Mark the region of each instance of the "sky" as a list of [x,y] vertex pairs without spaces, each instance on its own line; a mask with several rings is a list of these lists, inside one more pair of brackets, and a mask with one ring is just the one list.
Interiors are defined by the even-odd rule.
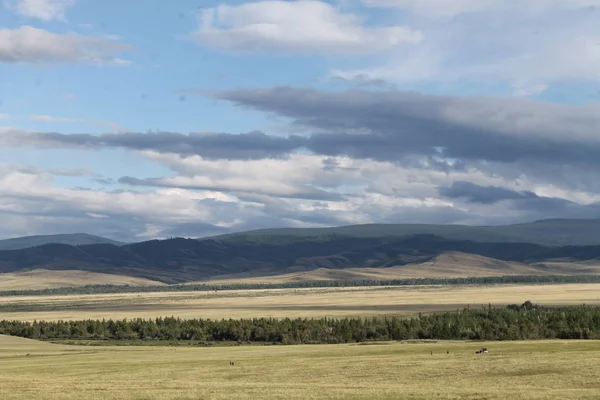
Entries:
[[600,0],[312,0],[224,1],[102,0],[0,0],[0,239],[28,235],[84,232],[130,242],[178,236],[197,237],[271,227],[319,227],[371,223],[511,224],[549,218],[600,218]]

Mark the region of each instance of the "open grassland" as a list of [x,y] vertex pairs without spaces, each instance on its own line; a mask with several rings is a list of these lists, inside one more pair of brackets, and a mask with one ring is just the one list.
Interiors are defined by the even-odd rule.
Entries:
[[[7,400],[38,399],[317,399],[598,399],[600,392],[600,341],[547,341],[478,343],[456,342],[421,343],[385,343],[365,345],[262,346],[201,348],[187,347],[99,347],[67,346],[33,341],[25,339],[0,336],[0,398]],[[475,350],[484,345],[491,351],[486,355],[475,355]],[[229,366],[229,360],[235,360],[235,366]]]
[[478,307],[490,304],[501,306],[511,303],[520,304],[527,300],[547,306],[560,305],[600,305],[600,284],[557,284],[549,285],[436,286],[289,289],[253,290],[238,290],[211,292],[176,292],[79,295],[0,297],[0,318],[12,320],[61,320],[147,318],[170,316],[206,319],[268,317],[323,317],[390,315],[413,315],[420,312],[453,311],[467,306]]
[[98,273],[75,270],[58,270],[54,271],[41,269],[26,272],[8,273],[0,274],[0,290],[42,289],[51,288],[82,286],[91,284],[143,286],[148,285],[160,285],[163,283],[142,278],[118,275]]

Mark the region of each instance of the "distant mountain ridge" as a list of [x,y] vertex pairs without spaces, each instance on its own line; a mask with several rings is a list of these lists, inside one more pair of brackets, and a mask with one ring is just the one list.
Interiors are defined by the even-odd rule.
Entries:
[[[513,262],[542,264],[548,260],[579,261],[600,260],[600,245],[590,246],[546,246],[529,243],[503,242],[499,243],[450,240],[432,235],[414,235],[409,237],[354,237],[332,236],[325,240],[321,238],[301,240],[285,244],[250,243],[209,239],[204,240],[184,239],[155,240],[119,246],[108,244],[100,244],[73,246],[64,244],[49,244],[20,250],[0,251],[0,273],[25,271],[36,269],[59,270],[80,270],[110,274],[132,276],[169,283],[188,282],[235,274],[270,275],[323,268],[332,269],[361,268],[383,268],[428,262],[443,253],[454,252],[477,255],[493,259]],[[563,274],[564,267],[558,273]]]
[[[407,237],[423,234],[433,235],[454,240],[464,240],[480,242],[522,242],[540,244],[549,246],[584,245],[600,244],[600,219],[547,219],[528,223],[494,226],[479,226],[448,224],[367,224],[320,228],[272,228],[230,233],[200,238],[196,240],[210,239],[225,242],[239,242],[273,244],[288,244],[293,242],[309,240],[314,241],[322,240],[327,241],[331,238],[342,237],[380,238],[385,237]],[[71,245],[112,244],[119,246],[125,243],[107,238],[85,233],[41,235],[13,238],[0,240],[0,250],[14,250],[54,243]]]
[[0,240],[0,251],[5,250],[17,250],[31,247],[40,246],[53,243],[57,244],[78,245],[87,245],[105,243],[105,244],[122,245],[123,243],[103,237],[82,233],[77,233],[73,234],[38,235]]
[[549,219],[532,222],[508,225],[491,226],[447,225],[423,224],[369,224],[322,228],[283,228],[265,229],[212,236],[211,239],[226,241],[234,241],[256,243],[290,243],[302,238],[326,237],[339,235],[353,237],[407,237],[420,234],[427,234],[455,240],[466,240],[480,242],[520,242],[533,243],[551,246],[581,245],[593,245],[600,244],[600,219]]
[[[449,253],[462,253],[460,260],[471,260],[472,265],[468,270],[474,273],[494,273],[495,269],[524,274],[600,274],[600,220],[569,220],[555,219],[523,224],[500,226],[431,225],[421,224],[371,224],[330,228],[272,229],[237,233],[202,239],[189,239],[177,238],[125,244],[101,237],[85,234],[34,236],[0,241],[0,273],[18,273],[35,270],[64,271],[78,271],[134,277],[167,283],[176,283],[244,276],[249,277],[284,275],[297,279],[299,273],[317,271],[323,276],[337,276],[348,275],[342,270],[395,267],[397,273],[418,276],[423,267],[423,274],[442,273]],[[446,268],[459,268],[448,264]]]

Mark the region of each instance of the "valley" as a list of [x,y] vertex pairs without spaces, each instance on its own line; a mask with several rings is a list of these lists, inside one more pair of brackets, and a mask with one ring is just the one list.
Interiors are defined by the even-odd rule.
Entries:
[[490,285],[479,285],[388,287],[281,289],[257,290],[220,290],[216,292],[173,292],[40,296],[20,296],[0,297],[0,313],[4,319],[25,321],[42,320],[54,321],[59,320],[148,318],[172,316],[182,318],[238,319],[267,317],[280,318],[304,317],[308,318],[382,315],[411,316],[421,313],[452,312],[468,306],[474,308],[486,307],[490,304],[497,306],[504,306],[511,303],[520,304],[527,300],[547,306],[600,305],[600,283],[588,284]]

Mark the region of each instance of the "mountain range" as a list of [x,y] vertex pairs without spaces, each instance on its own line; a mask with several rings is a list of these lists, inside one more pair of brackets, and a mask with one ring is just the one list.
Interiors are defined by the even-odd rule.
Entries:
[[[578,245],[591,245],[600,244],[600,219],[548,219],[529,223],[495,226],[481,226],[438,224],[368,224],[321,228],[284,228],[264,229],[224,234],[210,237],[212,239],[229,242],[240,242],[276,244],[291,243],[301,239],[321,237],[326,238],[333,235],[352,237],[405,237],[421,234],[427,234],[455,240],[467,240],[481,242],[522,242],[553,246]],[[83,233],[63,234],[30,236],[0,240],[0,250],[15,250],[50,244],[86,245],[93,244],[111,244],[119,246],[125,244],[115,240]]]
[[333,235],[339,235],[353,237],[404,237],[420,234],[427,234],[455,240],[467,240],[479,242],[519,242],[532,243],[550,246],[581,245],[593,245],[600,244],[600,219],[548,219],[528,223],[494,226],[479,226],[440,224],[370,224],[323,228],[288,228],[266,229],[220,235],[211,237],[215,239],[265,243],[282,243],[293,242],[300,237],[304,238]]
[[[0,274],[17,274],[35,270],[58,271],[83,271],[91,273],[133,277],[155,282],[176,283],[237,277],[294,276],[318,272],[330,277],[332,271],[362,274],[368,271],[383,273],[395,271],[402,276],[419,276],[444,275],[444,263],[453,258],[455,271],[459,263],[472,265],[472,269],[455,272],[462,276],[489,274],[587,274],[600,272],[600,220],[546,220],[527,224],[492,227],[470,227],[458,225],[364,225],[317,229],[276,229],[246,232],[201,239],[176,238],[125,244],[87,235],[59,236],[63,243],[46,243],[24,248],[0,251]],[[54,240],[48,237],[34,237],[33,243]],[[26,237],[8,243],[26,243]],[[85,245],[85,240],[94,242]]]

